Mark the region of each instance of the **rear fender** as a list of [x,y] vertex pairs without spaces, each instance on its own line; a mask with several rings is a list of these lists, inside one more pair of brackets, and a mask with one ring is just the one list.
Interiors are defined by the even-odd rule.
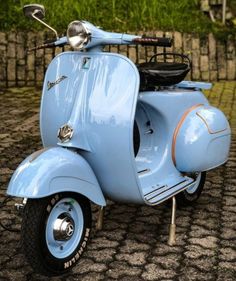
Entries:
[[36,152],[29,156],[22,162],[14,173],[9,184],[7,192],[9,195],[13,196],[29,198],[40,198],[61,192],[73,192],[82,194],[98,205],[105,206],[106,202],[98,182],[94,173],[90,166],[82,156],[73,151],[59,147],[45,149]]

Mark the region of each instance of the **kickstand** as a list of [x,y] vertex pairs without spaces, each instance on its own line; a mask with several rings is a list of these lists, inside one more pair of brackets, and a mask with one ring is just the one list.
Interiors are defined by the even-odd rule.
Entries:
[[96,226],[96,230],[102,230],[103,226],[103,222],[104,208],[102,205],[99,210],[97,222]]
[[171,246],[175,245],[176,241],[176,226],[175,222],[176,218],[176,199],[174,195],[172,198],[172,207],[171,222],[169,230],[169,234],[168,245]]

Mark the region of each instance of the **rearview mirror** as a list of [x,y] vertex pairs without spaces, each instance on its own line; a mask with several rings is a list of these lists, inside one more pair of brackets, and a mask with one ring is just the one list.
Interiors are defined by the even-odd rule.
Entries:
[[30,5],[25,5],[23,8],[23,12],[25,16],[30,18],[33,19],[34,17],[38,17],[37,18],[42,20],[45,16],[45,9],[43,5],[35,4],[28,4]]

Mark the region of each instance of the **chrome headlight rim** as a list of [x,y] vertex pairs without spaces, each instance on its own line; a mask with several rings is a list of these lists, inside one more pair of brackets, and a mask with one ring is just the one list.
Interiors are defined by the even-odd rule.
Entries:
[[[82,49],[87,45],[91,38],[91,34],[89,30],[86,26],[84,22],[83,21],[75,20],[76,21],[72,21],[68,26],[67,31],[67,39],[71,47],[76,50],[80,50]],[[71,32],[72,28],[75,28],[76,24],[78,28],[78,25],[83,28],[83,35],[82,32],[78,33],[79,34],[72,36],[74,37],[78,36],[77,40],[81,40],[76,43],[75,44],[72,40],[72,37],[69,33]]]

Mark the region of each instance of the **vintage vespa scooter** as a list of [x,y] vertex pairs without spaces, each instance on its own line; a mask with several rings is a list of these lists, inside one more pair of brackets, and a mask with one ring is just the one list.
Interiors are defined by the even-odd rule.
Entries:
[[[120,202],[143,204],[154,206],[172,198],[172,220],[169,244],[174,243],[175,215],[175,197],[178,204],[191,204],[200,196],[205,180],[205,171],[212,169],[224,163],[228,156],[231,136],[229,124],[221,111],[209,105],[201,90],[210,88],[212,84],[182,81],[190,68],[190,62],[186,56],[173,54],[174,58],[180,56],[181,62],[158,61],[159,55],[154,56],[151,62],[141,64],[137,66],[127,58],[118,54],[102,52],[103,46],[111,44],[171,46],[171,38],[150,38],[117,33],[106,32],[85,21],[75,21],[69,24],[66,37],[58,38],[53,42],[36,47],[36,49],[50,47],[62,46],[69,43],[76,51],[64,52],[55,57],[49,65],[45,76],[40,115],[40,129],[44,148],[32,154],[22,162],[13,175],[7,191],[9,195],[27,198],[23,213],[22,230],[22,239],[25,254],[35,271],[48,275],[55,275],[64,273],[76,264],[84,250],[90,234],[91,222],[90,201],[101,206],[98,227],[101,227],[102,213],[107,198]],[[44,16],[44,7],[40,5],[28,5],[24,7],[25,15],[35,19],[47,26],[42,20]],[[168,53],[163,56],[169,58]]]

